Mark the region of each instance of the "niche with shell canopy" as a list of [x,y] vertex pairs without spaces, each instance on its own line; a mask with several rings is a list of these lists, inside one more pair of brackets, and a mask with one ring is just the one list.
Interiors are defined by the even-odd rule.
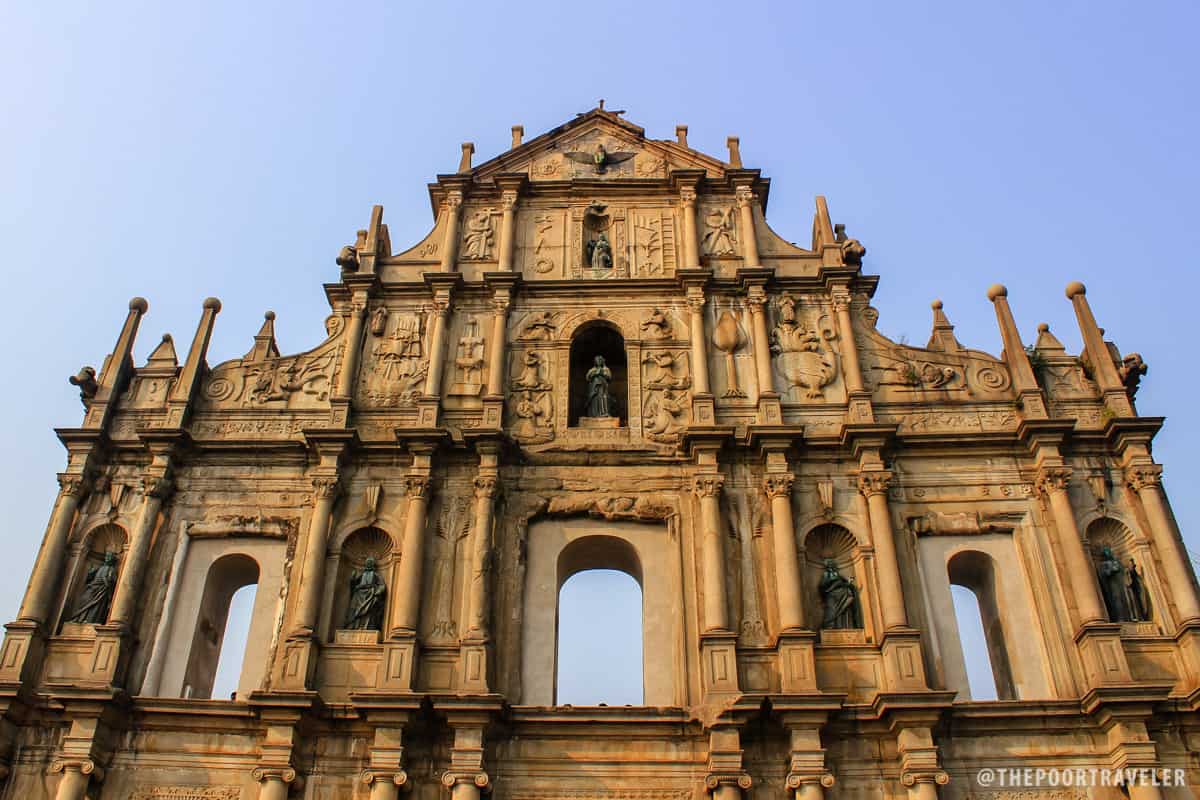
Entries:
[[345,624],[350,603],[352,577],[363,570],[369,559],[374,559],[375,571],[387,589],[383,599],[385,609],[380,630],[386,629],[388,623],[386,610],[390,605],[390,599],[395,582],[393,573],[396,560],[393,554],[393,540],[390,534],[378,527],[368,526],[354,531],[345,538],[340,549],[330,623],[331,638],[339,640],[355,640],[361,638],[378,639],[378,631],[366,630],[348,630]]
[[68,622],[85,587],[89,573],[103,564],[107,553],[115,554],[118,573],[124,564],[128,538],[124,529],[118,525],[110,522],[102,524],[86,533],[78,543],[72,567],[69,573],[61,614],[63,632],[79,628],[79,623]]
[[[835,523],[824,523],[811,530],[804,539],[801,554],[805,613],[807,626],[812,630],[820,630],[822,642],[837,641],[864,641],[868,628],[867,600],[862,594],[862,588],[865,584],[861,553],[854,535],[844,527]],[[827,560],[831,560],[841,577],[853,585],[858,608],[845,614],[846,627],[834,629],[822,626],[825,608],[820,588]]]
[[[1132,531],[1118,520],[1111,517],[1101,517],[1088,524],[1085,537],[1101,589],[1101,594],[1111,621],[1143,623],[1152,623],[1155,616],[1148,575],[1151,560],[1149,549],[1140,547]],[[1104,567],[1107,549],[1120,565],[1120,571],[1106,577],[1104,573],[1112,569]]]

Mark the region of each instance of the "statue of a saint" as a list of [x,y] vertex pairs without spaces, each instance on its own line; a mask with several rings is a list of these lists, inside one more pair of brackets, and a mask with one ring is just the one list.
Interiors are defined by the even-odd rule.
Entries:
[[1110,547],[1105,546],[1102,550],[1100,561],[1097,567],[1102,595],[1109,614],[1110,622],[1125,622],[1132,621],[1127,600],[1125,569]]
[[612,256],[612,249],[605,233],[601,232],[598,237],[594,242],[589,243],[588,252],[590,267],[593,269],[611,269],[613,265]]
[[835,560],[827,557],[824,561],[824,571],[818,587],[823,606],[823,617],[819,628],[832,630],[849,629],[859,629],[863,627],[857,588],[851,580],[841,576]]
[[1134,559],[1130,558],[1128,568],[1128,590],[1131,616],[1134,621],[1150,621],[1149,609],[1144,582]]
[[350,598],[345,617],[343,628],[353,630],[381,630],[385,608],[386,586],[382,578],[377,572],[375,559],[369,556],[364,563],[363,569],[354,571],[349,581]]
[[606,365],[604,357],[597,354],[594,360],[594,366],[585,374],[588,387],[586,416],[596,418],[606,418],[615,416],[615,399],[608,388],[612,378],[612,372]]
[[107,622],[111,603],[117,583],[117,555],[110,551],[105,553],[102,564],[92,567],[88,571],[83,589],[68,619],[69,622],[87,624],[103,624]]

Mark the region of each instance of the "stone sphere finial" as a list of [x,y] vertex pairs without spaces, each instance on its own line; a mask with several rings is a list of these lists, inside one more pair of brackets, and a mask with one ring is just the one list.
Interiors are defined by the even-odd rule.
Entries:
[[129,303],[129,309],[144,314],[148,309],[148,303],[146,299],[141,297],[133,297]]
[[276,312],[269,310],[264,313],[264,318],[269,321],[274,321],[276,318]]
[[939,299],[935,299],[931,304],[931,308],[936,311],[942,310],[943,306],[943,302]]
[[221,309],[221,304],[220,300],[214,297],[209,297],[204,300],[203,304],[203,308],[212,310],[218,313]]
[[1039,334],[1048,333],[1049,331],[1049,324],[1042,322],[1037,327]]
[[164,333],[162,336],[162,340],[164,343],[169,342],[173,342],[173,336],[169,333]]
[[1007,290],[1005,286],[997,283],[993,285],[988,289],[987,294],[988,299],[994,302],[998,297],[1007,297]]
[[1086,295],[1086,290],[1085,285],[1078,281],[1073,281],[1066,286],[1066,296],[1069,298],[1073,298],[1078,295]]

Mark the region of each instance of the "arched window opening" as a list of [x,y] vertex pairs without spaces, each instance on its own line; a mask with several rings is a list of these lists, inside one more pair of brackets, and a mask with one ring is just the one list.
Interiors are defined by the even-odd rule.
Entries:
[[257,592],[257,584],[251,584],[238,589],[231,598],[224,636],[221,644],[211,696],[217,699],[235,699],[249,637],[252,614]]
[[[569,372],[569,426],[614,424],[623,427],[627,425],[628,413],[627,390],[627,360],[623,338],[618,331],[606,323],[594,322],[582,326],[575,334],[571,342]],[[603,405],[594,396],[605,391],[601,377],[591,371],[598,368],[608,369],[607,390],[610,398],[605,416]],[[593,374],[593,379],[589,380],[589,374]]]
[[[233,597],[242,587],[256,587],[259,580],[259,567],[255,560],[243,554],[230,554],[217,559],[210,568],[206,580],[184,679],[182,695],[189,698],[208,699],[213,697],[214,685],[227,631]],[[237,664],[239,677],[244,665],[244,656],[249,634],[242,637],[241,647],[227,656]],[[253,595],[248,602],[253,608]]]
[[978,598],[972,591],[962,586],[951,585],[951,592],[960,641],[963,653],[971,699],[976,700],[997,700],[996,684],[988,654],[987,645]]
[[556,638],[555,705],[644,705],[643,609],[641,564],[632,546],[624,540],[608,536],[588,536],[573,541],[560,553],[558,567],[558,605]]
[[[971,695],[973,699],[1017,699],[1001,615],[997,601],[996,574],[992,557],[977,551],[963,551],[952,556],[947,565],[947,569]],[[987,662],[983,663],[982,655],[986,650]]]

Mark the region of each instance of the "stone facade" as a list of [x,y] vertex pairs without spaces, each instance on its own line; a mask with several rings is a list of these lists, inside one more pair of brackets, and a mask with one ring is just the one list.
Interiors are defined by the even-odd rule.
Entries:
[[[769,180],[742,165],[736,138],[725,161],[689,149],[683,126],[674,141],[659,141],[600,107],[553,130],[476,167],[465,144],[459,170],[429,185],[435,226],[421,242],[394,252],[380,207],[339,257],[324,342],[304,354],[281,355],[269,313],[245,358],[209,366],[205,352],[221,303],[208,299],[182,365],[168,336],[139,368],[129,355],[147,302],[135,298],[111,356],[75,377],[86,409],[81,427],[58,430],[68,462],[23,605],[0,650],[0,767],[9,798],[398,798],[478,799],[736,800],[741,797],[1020,797],[974,781],[981,767],[1148,767],[1181,770],[1200,783],[1200,610],[1196,585],[1149,446],[1163,419],[1138,416],[1132,399],[1145,364],[1104,340],[1080,283],[1068,287],[1086,350],[1071,356],[1044,325],[1032,347],[1023,346],[1001,285],[989,290],[1005,348],[1000,358],[961,346],[939,302],[926,348],[893,342],[877,331],[864,247],[833,222],[818,197],[808,249],[783,241],[765,223]],[[556,707],[553,677],[558,591],[570,574],[593,567],[626,570],[644,589],[644,706]],[[949,588],[969,587],[979,600],[1000,702],[971,702]],[[209,699],[231,594],[257,584],[251,636],[235,698]],[[1046,792],[1045,797],[1118,797],[1114,788]],[[1136,797],[1190,796],[1190,789],[1138,786]],[[597,385],[611,395],[594,414]]]

